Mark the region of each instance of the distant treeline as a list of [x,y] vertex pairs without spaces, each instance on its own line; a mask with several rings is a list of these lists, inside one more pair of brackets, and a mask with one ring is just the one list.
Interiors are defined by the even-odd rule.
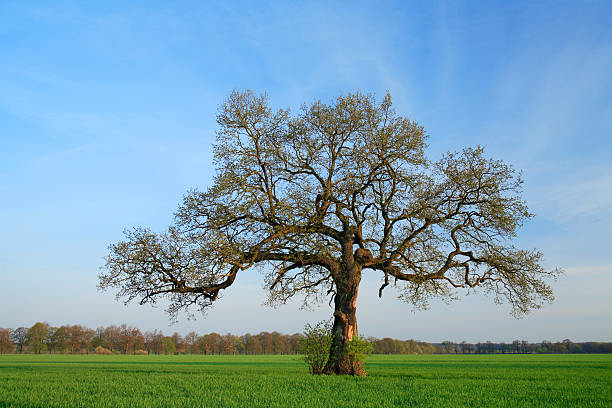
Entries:
[[539,343],[532,343],[522,340],[515,340],[510,343],[494,343],[489,341],[482,343],[473,344],[465,342],[457,343],[450,341],[445,341],[440,344],[434,344],[437,354],[547,354],[551,353],[555,354],[578,353],[612,353],[612,342],[573,342],[568,339],[558,342],[553,342],[545,340]]
[[[0,329],[0,354],[19,353],[86,354],[90,353],[109,354],[300,354],[304,335],[300,334],[287,335],[276,332],[262,332],[258,334],[246,334],[241,336],[213,333],[201,335],[195,332],[182,336],[176,332],[168,337],[158,330],[142,332],[137,328],[124,324],[117,326],[100,327],[94,330],[80,325],[67,325],[59,327],[53,327],[46,323],[39,322],[29,328],[21,327],[14,329]],[[612,343],[591,342],[575,343],[567,339],[560,342],[529,343],[525,341],[516,340],[510,343],[471,343],[446,341],[438,344],[412,340],[380,339],[370,337],[366,340],[371,343],[375,354],[495,354],[538,353],[612,353]]]

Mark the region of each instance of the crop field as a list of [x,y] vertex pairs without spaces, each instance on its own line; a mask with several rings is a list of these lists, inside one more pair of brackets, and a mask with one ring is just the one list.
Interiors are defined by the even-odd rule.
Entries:
[[474,355],[370,356],[367,361],[368,378],[311,376],[299,356],[222,356],[12,355],[0,356],[0,407],[323,407],[486,407],[551,407],[556,406],[579,407],[612,407],[612,355],[575,355]]

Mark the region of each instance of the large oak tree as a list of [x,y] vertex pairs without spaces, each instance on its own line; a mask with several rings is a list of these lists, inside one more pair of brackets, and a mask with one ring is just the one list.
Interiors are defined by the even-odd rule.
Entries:
[[448,154],[432,163],[424,155],[427,136],[422,126],[394,112],[389,94],[379,104],[372,95],[347,94],[328,104],[318,101],[302,107],[297,114],[270,108],[267,96],[234,91],[221,106],[217,118],[219,128],[214,149],[217,174],[210,189],[188,191],[175,216],[175,223],[163,234],[140,228],[126,231],[124,240],[112,245],[100,278],[100,288],[115,287],[126,301],[138,298],[141,304],[168,297],[170,314],[194,305],[204,309],[249,268],[264,270],[271,303],[284,303],[298,293],[304,295],[306,301],[328,299],[334,306],[332,359],[326,368],[327,373],[363,374],[363,368],[344,356],[345,345],[357,335],[356,303],[363,271],[380,274],[379,297],[389,284],[397,286],[401,299],[422,308],[430,297],[453,298],[458,290],[481,288],[498,300],[506,300],[518,316],[553,299],[551,288],[543,281],[559,272],[541,267],[542,254],[537,250],[518,249],[511,242],[522,222],[532,216],[521,196],[521,177],[512,167],[499,160],[488,159],[480,146]]

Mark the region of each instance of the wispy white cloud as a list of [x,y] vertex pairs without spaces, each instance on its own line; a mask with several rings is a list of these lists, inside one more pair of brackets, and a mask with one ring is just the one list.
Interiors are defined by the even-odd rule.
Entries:
[[612,65],[612,43],[603,42],[586,46],[580,43],[568,44],[559,49],[543,50],[543,54],[538,54],[536,50],[530,50],[530,54],[518,55],[515,62],[502,72],[496,85],[492,90],[496,118],[506,117],[506,120],[490,124],[496,134],[501,134],[500,141],[511,139],[517,141],[510,149],[527,160],[545,158],[551,151],[558,154],[558,148],[567,147],[568,140],[574,142],[580,140],[588,144],[590,139],[604,136],[591,133],[596,129],[600,132],[610,132],[603,126],[607,120],[603,114],[612,107],[612,103],[607,96],[612,88],[612,76],[608,68]]
[[[581,278],[579,277],[612,277],[612,264],[597,264],[599,265],[576,266],[572,266],[565,268],[565,274],[568,276]],[[612,305],[612,298],[609,303]]]
[[605,219],[609,221],[612,217],[612,168],[607,171],[602,173],[598,172],[594,174],[586,174],[579,180],[574,179],[570,181],[560,182],[556,185],[545,189],[544,194],[546,197],[547,214],[551,214],[562,221],[575,220],[576,217],[587,218]]

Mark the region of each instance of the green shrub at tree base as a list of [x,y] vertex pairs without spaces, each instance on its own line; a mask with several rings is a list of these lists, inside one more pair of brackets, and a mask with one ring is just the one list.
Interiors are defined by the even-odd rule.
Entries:
[[323,370],[328,361],[333,338],[331,330],[332,328],[332,322],[331,321],[320,321],[314,325],[306,324],[304,331],[304,338],[302,346],[302,351],[304,355],[304,359],[312,374],[319,375],[323,373]]
[[345,347],[344,354],[347,358],[347,363],[354,367],[355,365],[361,366],[365,361],[365,356],[372,353],[374,348],[370,342],[366,341],[363,336],[358,336],[351,338],[347,343]]

